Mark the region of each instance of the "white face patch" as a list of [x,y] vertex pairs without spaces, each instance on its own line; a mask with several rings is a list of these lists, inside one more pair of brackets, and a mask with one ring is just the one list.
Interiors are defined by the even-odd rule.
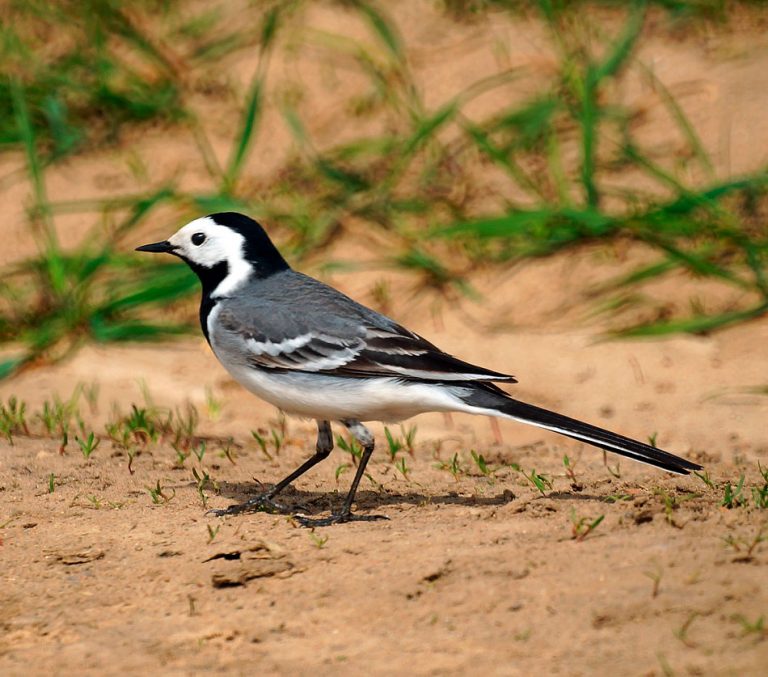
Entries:
[[249,278],[253,270],[252,264],[245,259],[244,251],[245,239],[241,234],[225,226],[219,225],[209,217],[203,217],[194,220],[184,226],[168,239],[173,246],[175,252],[189,261],[206,268],[211,268],[226,261],[228,267],[228,275],[217,287],[212,294],[214,298],[228,295]]

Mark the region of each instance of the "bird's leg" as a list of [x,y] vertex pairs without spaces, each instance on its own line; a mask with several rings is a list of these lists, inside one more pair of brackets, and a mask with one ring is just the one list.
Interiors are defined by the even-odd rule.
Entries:
[[294,481],[329,455],[333,448],[333,437],[330,422],[326,420],[318,420],[318,434],[315,454],[307,460],[298,468],[267,491],[254,497],[243,503],[230,506],[225,509],[208,511],[209,513],[218,516],[232,515],[247,512],[257,512],[286,513],[291,512],[285,507],[272,499]]
[[374,436],[360,421],[347,419],[340,421],[363,447],[363,452],[356,472],[349,491],[340,511],[327,518],[316,519],[303,516],[294,516],[300,525],[307,527],[329,526],[333,524],[354,521],[374,521],[388,518],[382,515],[357,515],[352,512],[352,505],[360,482],[364,474],[367,465],[374,449]]

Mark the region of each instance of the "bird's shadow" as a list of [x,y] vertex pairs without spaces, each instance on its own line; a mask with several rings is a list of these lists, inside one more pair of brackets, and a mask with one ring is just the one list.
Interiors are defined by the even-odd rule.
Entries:
[[[438,494],[426,494],[419,491],[395,492],[388,490],[359,490],[355,498],[357,509],[362,511],[379,509],[385,506],[420,505],[432,504],[471,507],[488,507],[505,505],[519,499],[509,488],[502,488],[493,496],[461,495],[454,491]],[[311,491],[288,487],[274,499],[291,511],[299,511],[311,514],[332,510],[340,506],[346,495],[345,490],[331,491]],[[219,484],[219,494],[240,504],[270,489],[272,485],[261,485],[248,482],[224,482]],[[534,501],[546,499],[563,500],[601,501],[604,497],[578,492],[571,493],[559,491],[530,499]]]

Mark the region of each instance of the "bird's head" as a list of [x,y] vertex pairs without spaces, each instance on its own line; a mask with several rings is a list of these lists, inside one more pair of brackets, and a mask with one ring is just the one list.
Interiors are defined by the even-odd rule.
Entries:
[[257,222],[245,215],[233,212],[213,214],[193,220],[181,228],[167,240],[137,247],[136,251],[173,254],[184,260],[200,278],[206,291],[214,295],[225,295],[251,277],[264,278],[278,271],[287,269],[288,265],[263,229]]

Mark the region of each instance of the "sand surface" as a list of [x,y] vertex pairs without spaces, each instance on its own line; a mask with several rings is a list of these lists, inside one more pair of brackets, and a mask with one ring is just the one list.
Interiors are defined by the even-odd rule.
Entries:
[[[0,674],[224,674],[763,675],[768,664],[768,541],[768,510],[755,508],[751,488],[763,486],[757,463],[768,469],[768,324],[765,319],[705,337],[679,336],[660,341],[598,342],[607,321],[593,316],[589,288],[650,259],[647,249],[590,247],[509,270],[480,271],[469,280],[482,298],[455,300],[414,288],[409,276],[376,270],[326,278],[365,303],[375,303],[374,284],[386,282],[392,316],[463,359],[518,376],[517,397],[643,440],[653,436],[659,446],[703,463],[714,486],[611,457],[607,469],[600,450],[505,420],[495,429],[485,417],[425,415],[403,425],[417,427],[413,447],[390,458],[382,426],[373,424],[379,446],[358,494],[357,512],[386,515],[389,521],[363,522],[310,531],[287,516],[261,513],[221,519],[206,515],[206,509],[244,500],[294,469],[315,447],[313,422],[286,420],[230,381],[200,337],[152,346],[86,346],[67,362],[30,370],[0,385],[0,400],[15,396],[27,402],[30,432],[0,443]],[[768,58],[764,36],[745,20],[729,33],[650,37],[642,53],[692,116],[721,174],[753,170],[764,162],[766,121]],[[207,447],[201,459],[191,453],[182,464],[168,437],[140,447],[130,467],[125,451],[105,438],[87,460],[72,439],[62,455],[59,439],[44,435],[32,415],[56,394],[65,398],[84,383],[95,405],[79,400],[86,430],[104,436],[105,424],[134,405],[167,410],[195,405]],[[488,65],[499,42],[511,45],[509,61],[547,70],[553,57],[541,52],[542,36],[523,20],[516,26],[481,23],[464,36],[451,35],[449,21],[427,29],[406,21],[408,43],[425,45],[413,58],[432,105],[442,100],[438,82],[450,92]],[[91,197],[132,186],[129,174],[115,168],[115,154],[152,150],[151,178],[177,173],[183,183],[195,185],[191,152],[176,134],[159,129],[128,140],[125,148],[75,159],[49,171],[51,199]],[[342,502],[353,471],[351,455],[338,448],[327,461],[301,479],[282,498],[292,510],[321,515]],[[3,263],[34,252],[22,215],[27,187],[20,183],[6,190],[6,204],[18,206],[7,222]],[[694,292],[725,308],[739,297],[680,277],[648,291],[684,310]],[[350,235],[332,248],[336,258],[375,259],[373,248]],[[660,108],[654,103],[641,123],[660,148],[669,141]],[[743,473],[745,507],[722,506],[725,482],[736,484]],[[330,94],[312,122],[318,134],[338,113]],[[268,171],[274,158],[260,146],[252,157],[253,173]],[[82,219],[69,215],[60,221],[74,240],[86,233]],[[540,493],[516,467],[545,475],[552,484]],[[241,56],[230,65],[245,78],[254,64]],[[278,126],[265,143],[288,145],[287,133]],[[575,479],[564,472],[563,455],[575,462]],[[265,455],[250,432],[255,430],[267,441]],[[147,230],[166,236],[162,219]],[[211,477],[200,495],[195,476]],[[628,94],[635,102],[649,93],[641,88]],[[307,263],[309,273],[319,270],[319,257]],[[277,451],[271,431],[285,438]],[[471,453],[485,459],[485,475]],[[397,4],[402,21],[409,3]],[[585,537],[585,527],[603,518]]]

